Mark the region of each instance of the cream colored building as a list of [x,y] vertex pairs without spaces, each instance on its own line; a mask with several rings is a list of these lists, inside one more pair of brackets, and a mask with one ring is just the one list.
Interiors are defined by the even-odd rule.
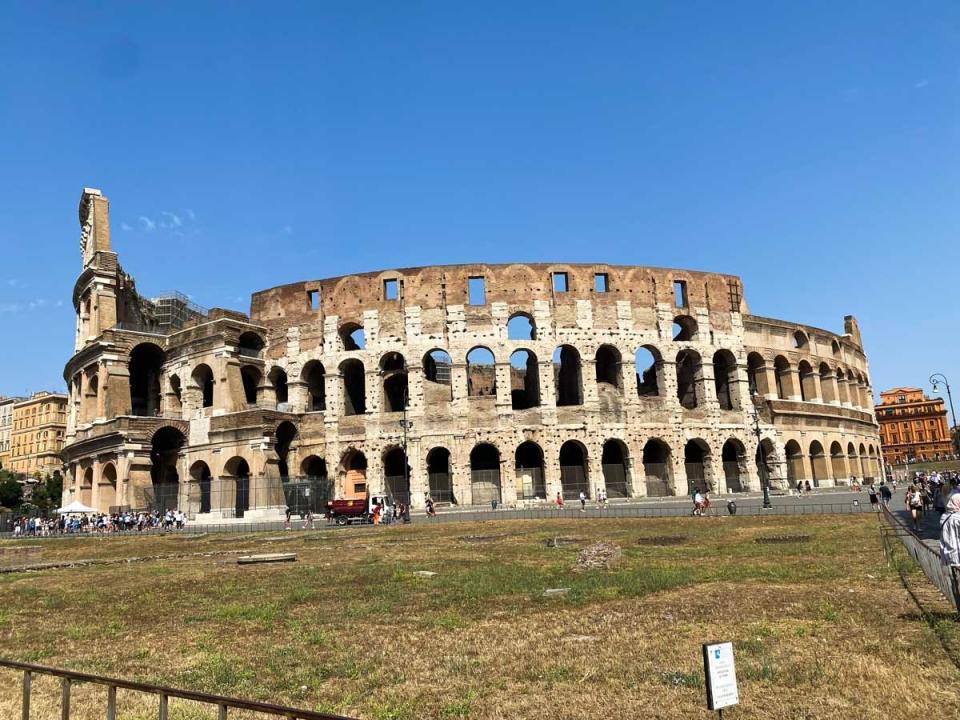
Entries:
[[12,414],[10,471],[40,477],[62,469],[60,454],[63,448],[67,417],[66,412],[68,398],[64,394],[42,391],[34,394],[29,398],[14,402]]
[[0,469],[10,469],[11,451],[11,436],[13,417],[13,404],[23,398],[4,397],[0,397]]
[[341,498],[384,493],[418,508],[426,497],[479,505],[532,503],[605,491],[610,497],[683,496],[694,486],[730,493],[759,490],[762,474],[776,488],[846,484],[850,478],[881,478],[880,445],[866,355],[855,317],[846,316],[842,333],[750,313],[740,278],[728,274],[605,264],[482,264],[393,269],[291,283],[252,294],[249,313],[188,307],[176,296],[153,300],[142,297],[111,246],[107,199],[97,190],[87,189],[79,206],[82,267],[72,292],[77,319],[74,353],[63,370],[70,394],[63,497],[97,507],[179,508],[201,521],[282,518],[285,509],[332,495]]

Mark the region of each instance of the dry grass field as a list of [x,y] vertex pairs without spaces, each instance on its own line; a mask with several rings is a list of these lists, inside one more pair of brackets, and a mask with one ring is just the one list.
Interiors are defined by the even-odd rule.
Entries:
[[[43,540],[43,561],[164,556],[153,560],[0,575],[0,639],[5,657],[103,674],[278,702],[365,718],[706,718],[700,645],[703,641],[734,640],[742,701],[731,718],[960,718],[960,675],[883,556],[874,516],[802,516],[503,522],[349,529],[335,532],[227,536]],[[577,569],[578,553],[599,540],[620,547],[619,563],[611,569]],[[298,553],[297,563],[238,567],[232,560],[236,549]],[[0,672],[0,718],[19,717],[19,684],[16,674]],[[36,681],[35,718],[59,718],[53,681]],[[82,686],[74,696],[79,718],[103,718],[101,691]],[[120,718],[155,718],[153,707],[121,692]],[[173,704],[171,718],[213,717],[185,704]],[[547,588],[570,588],[566,594],[544,597]],[[789,542],[755,542],[789,537]]]

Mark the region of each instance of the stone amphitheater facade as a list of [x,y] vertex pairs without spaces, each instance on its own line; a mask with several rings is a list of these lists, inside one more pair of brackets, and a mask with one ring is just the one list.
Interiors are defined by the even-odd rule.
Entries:
[[75,351],[63,371],[70,393],[64,502],[77,499],[102,509],[178,506],[199,520],[276,517],[287,508],[317,507],[326,498],[386,493],[419,508],[429,494],[441,502],[523,504],[606,492],[611,498],[685,494],[696,484],[720,493],[759,491],[764,475],[775,489],[805,481],[826,487],[881,475],[879,443],[867,362],[856,320],[847,315],[843,334],[749,313],[740,278],[727,274],[600,264],[480,264],[388,270],[288,284],[252,294],[249,314],[219,309],[204,311],[173,299],[142,298],[111,247],[107,198],[88,188],[80,202],[82,270],[74,289],[77,324]]

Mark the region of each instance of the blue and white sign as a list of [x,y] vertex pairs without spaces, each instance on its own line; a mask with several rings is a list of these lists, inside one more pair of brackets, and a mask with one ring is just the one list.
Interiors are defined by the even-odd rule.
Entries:
[[703,645],[704,666],[707,696],[707,702],[709,710],[718,710],[738,704],[739,699],[732,642],[719,643]]

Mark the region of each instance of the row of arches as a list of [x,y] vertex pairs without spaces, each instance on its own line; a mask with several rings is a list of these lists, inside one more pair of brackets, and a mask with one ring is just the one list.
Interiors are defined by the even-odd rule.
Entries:
[[857,371],[835,367],[824,361],[815,368],[808,360],[801,360],[795,365],[782,355],[778,355],[770,362],[758,353],[752,351],[747,358],[748,376],[751,392],[764,396],[787,400],[810,401],[849,406],[869,410],[873,408],[873,399],[868,377]]
[[820,440],[811,440],[805,452],[797,440],[791,439],[785,445],[786,466],[788,487],[795,488],[798,483],[809,480],[814,487],[819,487],[822,482],[827,480],[835,482],[854,477],[870,480],[880,477],[880,459],[877,447],[871,444],[848,442],[845,447],[838,441],[830,442],[828,453]]

